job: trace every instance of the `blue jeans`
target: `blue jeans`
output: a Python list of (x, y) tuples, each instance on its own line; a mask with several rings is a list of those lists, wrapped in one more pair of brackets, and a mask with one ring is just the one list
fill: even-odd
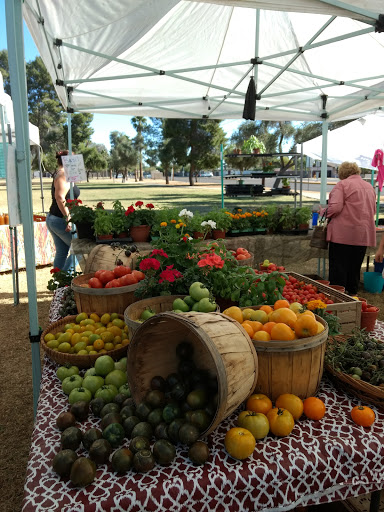
[(57, 217), (48, 213), (46, 219), (47, 227), (52, 236), (56, 250), (55, 258), (53, 263), (54, 267), (58, 267), (60, 270), (67, 271), (71, 268), (74, 259), (72, 256), (68, 256), (72, 237), (70, 232), (65, 231), (67, 224), (63, 218)]

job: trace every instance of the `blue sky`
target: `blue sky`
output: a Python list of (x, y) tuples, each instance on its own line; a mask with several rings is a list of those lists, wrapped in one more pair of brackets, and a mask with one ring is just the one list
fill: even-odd
[[(131, 117), (127, 116), (104, 114), (94, 114), (94, 119), (91, 126), (94, 130), (92, 137), (93, 142), (104, 144), (108, 149), (110, 148), (109, 137), (110, 132), (116, 130), (125, 133), (130, 137), (134, 137), (136, 133), (132, 126), (130, 121)], [(25, 58), (27, 62), (33, 60), (39, 53), (33, 40), (24, 22)], [(5, 19), (5, 0), (0, 0), (0, 50), (7, 48), (6, 26)], [(237, 120), (224, 120), (221, 125), (228, 135), (237, 128), (241, 121)]]

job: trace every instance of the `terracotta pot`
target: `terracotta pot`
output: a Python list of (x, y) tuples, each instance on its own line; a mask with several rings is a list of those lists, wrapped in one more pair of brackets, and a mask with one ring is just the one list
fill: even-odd
[(138, 226), (132, 226), (129, 231), (129, 233), (131, 237), (134, 242), (145, 242), (149, 240), (150, 230), (151, 230), (151, 226), (147, 225), (142, 225)]
[(330, 283), (330, 281), (326, 280), (315, 280), (321, 284), (328, 286)]
[(334, 289), (342, 293), (345, 293), (345, 287), (338, 285), (332, 285), (330, 284), (329, 286)]
[(298, 227), (299, 230), (308, 230), (309, 228), (309, 224), (307, 223), (303, 224), (299, 224)]
[(260, 149), (259, 148), (255, 148), (254, 150), (253, 148), (253, 154), (259, 154), (260, 153)]
[[(380, 311), (378, 307), (378, 311), (374, 312), (370, 312), (364, 311), (361, 312), (361, 324), (360, 328), (363, 329), (364, 327), (367, 332), (370, 332), (374, 330), (379, 311)], [(367, 303), (367, 307), (372, 307), (372, 305), (368, 304)]]
[(193, 238), (196, 239), (203, 239), (204, 237), (204, 233), (196, 231), (194, 231), (193, 234)]
[(205, 239), (208, 240), (208, 239), (212, 239), (212, 233), (213, 232), (209, 231), (206, 236)]
[(123, 233), (119, 233), (117, 236), (117, 238), (124, 238), (128, 237), (128, 233), (126, 232), (121, 232)]
[(112, 240), (113, 238), (113, 234), (106, 234), (104, 235), (97, 235), (97, 238), (100, 240)]
[(224, 239), (226, 234), (225, 230), (214, 229), (213, 231), (212, 229), (212, 235), (214, 240), (220, 239)]

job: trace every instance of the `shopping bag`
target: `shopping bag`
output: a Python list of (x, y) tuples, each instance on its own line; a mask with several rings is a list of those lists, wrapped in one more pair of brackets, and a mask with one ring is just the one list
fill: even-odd
[(326, 210), (317, 225), (313, 229), (312, 237), (310, 241), (310, 247), (322, 249), (328, 249), (327, 234), (327, 227)]

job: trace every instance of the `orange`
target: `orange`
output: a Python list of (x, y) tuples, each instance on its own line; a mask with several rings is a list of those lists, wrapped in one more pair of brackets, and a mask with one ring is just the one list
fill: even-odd
[(276, 323), (276, 325), (272, 327), (271, 332), (271, 339), (274, 340), (290, 341), (294, 340), (294, 333), (292, 329), (286, 324), (282, 323)]
[(252, 338), (253, 340), (260, 341), (270, 341), (271, 339), (271, 337), (269, 333), (263, 330), (258, 330), (260, 331), (255, 332)]
[(261, 322), (257, 321), (248, 321), (251, 325), (253, 327), (254, 333), (261, 330), (263, 326), (263, 324)]
[(279, 300), (277, 300), (274, 304), (274, 310), (276, 310), (280, 308), (289, 308), (290, 305), (288, 301), (283, 299)]
[(276, 322), (277, 323), (284, 323), (288, 325), (289, 325), (292, 329), (297, 321), (297, 317), (296, 315), (291, 309), (287, 308), (280, 308), (276, 310), (271, 314), (271, 320)]
[(299, 396), (290, 393), (286, 393), (279, 396), (276, 401), (276, 407), (286, 409), (290, 412), (295, 420), (299, 419), (303, 413), (303, 402)]
[(307, 418), (314, 420), (319, 420), (324, 417), (326, 409), (323, 401), (316, 397), (309, 397), (304, 400), (303, 407), (304, 413)]
[(318, 333), (318, 327), (316, 319), (311, 317), (310, 315), (302, 314), (297, 320), (294, 326), (295, 334), (300, 338), (304, 338), (308, 337), (313, 336)]
[(233, 307), (228, 308), (222, 312), (224, 314), (232, 318), (240, 323), (242, 323), (244, 319), (243, 320), (243, 315), (242, 311), (239, 307), (235, 306), (231, 306)]
[(242, 326), (246, 331), (248, 335), (252, 338), (252, 337), (254, 333), (253, 327), (246, 321), (241, 324)]
[(262, 307), (261, 305), (259, 309), (266, 312), (268, 314), (273, 311), (273, 308), (271, 306), (267, 305), (263, 305)]
[(262, 330), (267, 332), (267, 333), (271, 334), (271, 330), (276, 324), (276, 322), (270, 321), (268, 322), (262, 326)]

